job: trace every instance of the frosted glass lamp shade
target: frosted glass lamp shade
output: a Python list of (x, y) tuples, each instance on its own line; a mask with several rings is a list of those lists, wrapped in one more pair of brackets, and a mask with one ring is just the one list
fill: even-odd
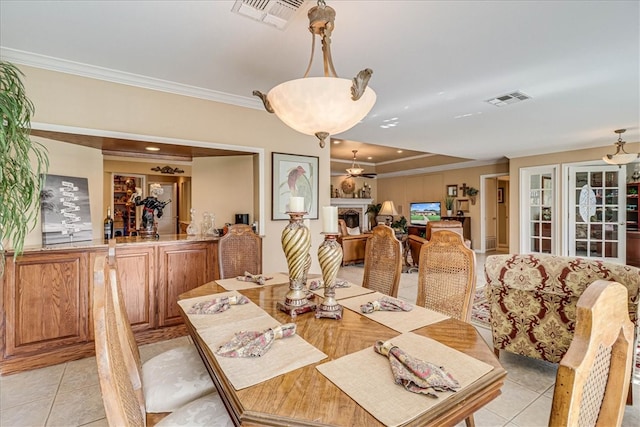
[(614, 165), (623, 165), (628, 164), (634, 161), (638, 158), (638, 154), (632, 153), (621, 153), (617, 154), (611, 155), (606, 155), (602, 158), (606, 163)]
[(376, 94), (371, 88), (367, 87), (361, 98), (356, 101), (351, 99), (351, 92), (352, 80), (334, 77), (308, 77), (285, 82), (275, 87), (269, 91), (267, 98), (276, 115), (287, 125), (297, 131), (307, 135), (314, 135), (324, 131), (330, 135), (338, 134), (351, 128), (364, 118), (372, 108), (376, 100)]

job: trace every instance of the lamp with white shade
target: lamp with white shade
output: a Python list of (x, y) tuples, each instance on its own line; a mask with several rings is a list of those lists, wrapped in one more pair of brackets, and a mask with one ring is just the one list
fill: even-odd
[(393, 201), (384, 201), (378, 215), (383, 216), (389, 216), (386, 220), (385, 225), (386, 225), (390, 226), (393, 220), (393, 216), (398, 214), (397, 212)]
[(335, 10), (325, 4), (325, 0), (318, 0), (317, 4), (308, 11), (309, 23), (309, 30), (312, 34), (312, 48), (316, 33), (321, 38), (323, 55), (324, 77), (308, 77), (313, 60), (313, 48), (308, 66), (303, 78), (284, 82), (270, 90), (267, 94), (254, 90), (253, 95), (260, 97), (267, 111), (275, 114), (287, 125), (297, 131), (309, 135), (314, 135), (320, 140), (320, 146), (324, 148), (326, 138), (350, 129), (365, 117), (375, 104), (377, 94), (367, 85), (373, 71), (369, 68), (360, 71), (354, 79), (339, 78), (334, 68), (331, 52), (331, 34), (334, 28)]

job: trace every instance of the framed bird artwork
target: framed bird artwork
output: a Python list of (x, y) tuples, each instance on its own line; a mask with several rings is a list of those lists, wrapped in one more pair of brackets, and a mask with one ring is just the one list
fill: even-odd
[(291, 197), (304, 197), (305, 218), (312, 219), (318, 219), (318, 201), (319, 181), (318, 176), (319, 160), (318, 156), (309, 156), (272, 152), (272, 220), (287, 220), (291, 217), (286, 213), (290, 211), (289, 201)]

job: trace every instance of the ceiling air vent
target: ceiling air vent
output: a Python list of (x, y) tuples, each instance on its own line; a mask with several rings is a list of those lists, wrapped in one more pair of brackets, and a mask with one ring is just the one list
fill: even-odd
[(530, 99), (530, 97), (522, 92), (517, 91), (511, 93), (493, 98), (485, 101), (491, 104), (499, 107), (523, 101)]
[(232, 12), (242, 15), (282, 30), (285, 28), (305, 1), (303, 0), (236, 0), (232, 8)]

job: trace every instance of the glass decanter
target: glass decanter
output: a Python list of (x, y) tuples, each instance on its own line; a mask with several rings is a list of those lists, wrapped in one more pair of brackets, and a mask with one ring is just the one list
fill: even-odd
[(194, 220), (196, 210), (192, 207), (190, 210), (190, 222), (186, 229), (187, 235), (197, 235), (199, 231), (198, 227)]

